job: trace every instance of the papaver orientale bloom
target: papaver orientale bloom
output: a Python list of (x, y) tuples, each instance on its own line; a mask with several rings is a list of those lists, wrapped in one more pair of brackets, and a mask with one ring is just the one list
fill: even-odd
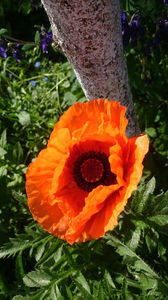
[(33, 216), (45, 230), (57, 237), (65, 240), (72, 245), (75, 242), (84, 242), (91, 239), (97, 239), (103, 236), (107, 231), (112, 230), (117, 223), (118, 216), (123, 210), (131, 193), (135, 190), (142, 175), (142, 171), (143, 167), (142, 162), (144, 157), (148, 150), (148, 139), (146, 135), (141, 135), (127, 139), (125, 132), (128, 121), (125, 117), (126, 108), (122, 106), (116, 101), (109, 101), (106, 99), (99, 99), (97, 100), (92, 100), (86, 103), (77, 103), (68, 109), (56, 124), (48, 142), (47, 148), (41, 151), (36, 159), (29, 166), (26, 175), (26, 186), (29, 208)]

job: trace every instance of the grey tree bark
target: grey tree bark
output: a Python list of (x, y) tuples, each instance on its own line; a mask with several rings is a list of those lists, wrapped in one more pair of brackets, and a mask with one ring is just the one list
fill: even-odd
[(121, 22), (119, 0), (41, 0), (49, 18), (52, 28), (55, 44), (61, 48), (72, 65), (83, 90), (88, 99), (103, 98), (107, 98), (110, 100), (118, 100), (123, 105), (127, 107), (126, 115), (129, 121), (127, 128), (127, 137), (138, 135), (140, 132), (132, 99), (128, 79), (127, 67), (124, 59), (121, 29)]

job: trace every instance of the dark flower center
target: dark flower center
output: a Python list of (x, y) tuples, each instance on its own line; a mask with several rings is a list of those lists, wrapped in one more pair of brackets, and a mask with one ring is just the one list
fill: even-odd
[(79, 156), (77, 160), (75, 161), (73, 171), (73, 175), (76, 182), (79, 187), (88, 192), (93, 191), (91, 190), (95, 188), (99, 185), (103, 185), (107, 186), (116, 183), (116, 176), (115, 174), (111, 172), (110, 165), (109, 160), (108, 162), (108, 157), (105, 153), (101, 152), (92, 151), (88, 151)]
[(94, 158), (91, 158), (87, 159), (81, 164), (80, 171), (83, 178), (86, 182), (95, 182), (99, 181), (102, 177), (104, 170), (104, 168), (102, 162), (99, 160)]

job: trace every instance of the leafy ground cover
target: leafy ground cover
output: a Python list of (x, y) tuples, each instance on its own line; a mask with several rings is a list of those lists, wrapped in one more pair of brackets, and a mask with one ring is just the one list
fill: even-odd
[[(167, 299), (168, 291), (168, 196), (167, 188), (168, 168), (168, 125), (167, 121), (168, 107), (168, 81), (168, 65), (167, 44), (161, 41), (155, 52), (151, 51), (149, 56), (145, 56), (145, 50), (149, 40), (144, 43), (137, 39), (137, 45), (128, 44), (125, 51), (133, 97), (141, 129), (149, 135), (150, 141), (150, 150), (145, 160), (145, 167), (144, 174), (138, 189), (131, 198), (124, 212), (120, 215), (118, 227), (101, 239), (71, 246), (43, 231), (33, 219), (28, 209), (25, 191), (25, 173), (28, 165), (46, 145), (49, 136), (55, 123), (63, 112), (76, 101), (86, 101), (80, 86), (70, 65), (62, 55), (56, 52), (53, 62), (52, 55), (42, 56), (38, 46), (34, 48), (25, 48), (23, 61), (15, 62), (11, 56), (0, 60), (0, 205), (0, 299), (25, 300), (43, 299), (47, 300), (80, 299), (88, 300), (135, 299)], [(155, 5), (147, 7), (147, 1), (139, 1), (136, 8), (134, 1), (123, 1), (123, 6), (132, 2), (132, 7), (125, 8), (131, 12), (136, 9), (144, 11), (141, 25), (152, 30), (154, 26), (145, 23), (151, 13), (152, 25), (156, 19), (156, 9), (152, 10)], [(163, 8), (164, 3), (158, 5)]]

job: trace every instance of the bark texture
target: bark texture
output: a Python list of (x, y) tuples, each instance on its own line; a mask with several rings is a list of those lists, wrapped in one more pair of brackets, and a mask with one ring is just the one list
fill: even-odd
[(41, 0), (47, 13), (51, 24), (55, 42), (62, 50), (72, 65), (83, 90), (88, 99), (103, 98), (107, 98), (110, 100), (118, 100), (123, 105), (127, 107), (127, 111), (126, 115), (129, 120), (127, 131), (127, 137), (135, 136), (140, 133), (129, 86), (127, 69), (123, 53), (119, 0)]

